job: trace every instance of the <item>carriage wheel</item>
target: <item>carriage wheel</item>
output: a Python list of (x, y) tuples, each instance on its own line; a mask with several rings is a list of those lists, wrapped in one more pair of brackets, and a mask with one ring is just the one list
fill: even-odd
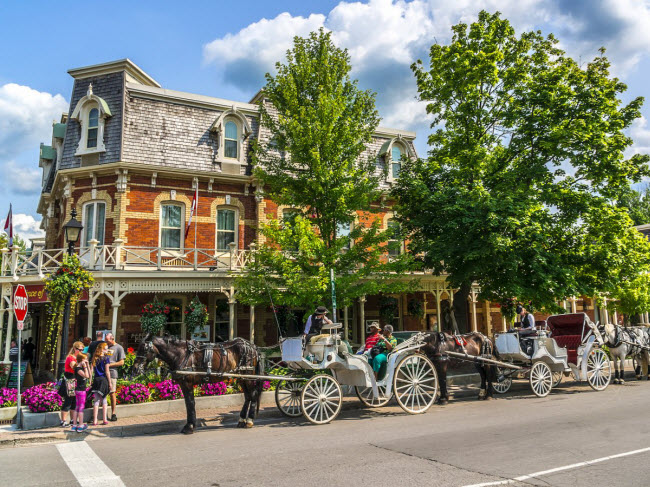
[(534, 363), (530, 371), (530, 383), (533, 393), (539, 397), (545, 397), (550, 393), (553, 382), (553, 376), (550, 367), (544, 362), (539, 361)]
[(317, 424), (325, 424), (331, 421), (339, 414), (342, 404), (342, 391), (338, 382), (330, 375), (320, 374), (313, 377), (307, 382), (302, 390), (301, 399), (301, 404), (303, 415), (311, 422)]
[(506, 370), (497, 366), (497, 377), (504, 376), (502, 380), (493, 383), (492, 385), (495, 391), (499, 394), (505, 394), (511, 387), (512, 383), (512, 379), (509, 375), (505, 376)]
[(355, 391), (361, 402), (367, 407), (374, 408), (381, 407), (385, 405), (391, 400), (392, 396), (386, 396), (386, 386), (377, 385), (379, 396), (378, 398), (375, 398), (373, 392), (373, 387), (363, 387), (355, 386)]
[(393, 380), (393, 387), (396, 399), (403, 410), (411, 414), (418, 414), (423, 413), (428, 410), (435, 401), (438, 391), (438, 380), (437, 373), (433, 364), (427, 357), (419, 354), (413, 354), (402, 359), (397, 366), (395, 372)]
[(554, 388), (558, 387), (562, 381), (564, 376), (563, 372), (552, 372), (553, 385), (551, 386)]
[(303, 385), (300, 381), (282, 381), (278, 383), (275, 392), (275, 401), (278, 408), (282, 414), (288, 417), (297, 417), (302, 414), (301, 407), (301, 393)]
[(593, 349), (588, 357), (587, 368), (587, 379), (592, 389), (599, 391), (604, 390), (609, 384), (611, 377), (611, 369), (609, 360), (603, 350), (599, 349)]

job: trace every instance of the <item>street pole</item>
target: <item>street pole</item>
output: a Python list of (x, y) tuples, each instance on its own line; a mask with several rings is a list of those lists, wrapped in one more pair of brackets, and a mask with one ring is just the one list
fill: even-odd
[[(57, 378), (63, 374), (65, 362), (67, 354), (67, 348), (69, 336), (69, 325), (71, 301), (70, 296), (68, 295), (64, 304), (63, 321), (63, 327), (60, 348), (60, 358), (58, 364)], [(72, 257), (74, 250), (74, 242), (69, 242), (68, 247), (68, 255)]]
[(21, 429), (21, 373), (20, 375), (21, 367), (22, 338), (22, 326), (18, 331), (18, 360), (17, 364), (18, 368), (17, 393), (17, 401), (16, 424), (16, 429)]
[(331, 291), (332, 302), (333, 314), (334, 321), (336, 324), (337, 320), (337, 312), (336, 293), (335, 288), (334, 273), (334, 269), (330, 269)]

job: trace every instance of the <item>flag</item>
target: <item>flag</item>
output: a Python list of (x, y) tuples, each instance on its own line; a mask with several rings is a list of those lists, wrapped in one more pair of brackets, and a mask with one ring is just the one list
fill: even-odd
[(5, 233), (9, 236), (8, 246), (10, 249), (13, 245), (13, 231), (12, 210), (12, 206), (10, 203), (10, 207), (8, 215), (5, 222), (4, 229)]
[(188, 222), (185, 233), (185, 238), (187, 238), (192, 221), (192, 219), (198, 205), (198, 180), (197, 182), (195, 192), (190, 211), (190, 214)]

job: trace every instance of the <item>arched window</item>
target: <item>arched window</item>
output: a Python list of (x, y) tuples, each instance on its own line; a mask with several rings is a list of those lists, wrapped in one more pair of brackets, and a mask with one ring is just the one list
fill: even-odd
[(237, 214), (236, 210), (224, 208), (217, 209), (217, 251), (229, 251), (229, 244), (237, 242), (236, 238), (237, 220)]
[(96, 148), (97, 146), (98, 133), (99, 123), (99, 110), (96, 108), (92, 108), (89, 112), (88, 119), (87, 142), (87, 148)]
[(90, 245), (90, 241), (94, 239), (98, 241), (98, 245), (104, 245), (105, 217), (105, 210), (106, 206), (105, 202), (100, 202), (97, 201), (84, 204), (83, 219), (83, 244), (86, 248)]
[(232, 121), (227, 121), (224, 126), (225, 136), (224, 156), (228, 158), (238, 159), (238, 128), (236, 123)]
[(402, 149), (397, 145), (393, 145), (391, 152), (391, 175), (393, 179), (397, 179), (399, 175), (401, 169)]
[(387, 243), (388, 251), (389, 256), (399, 256), (402, 252), (402, 242), (400, 239), (400, 224), (396, 221), (392, 219), (387, 222), (387, 228), (389, 231), (389, 235)]
[(161, 205), (160, 238), (160, 246), (165, 249), (178, 250), (182, 249), (183, 239), (183, 207), (178, 204), (167, 203)]

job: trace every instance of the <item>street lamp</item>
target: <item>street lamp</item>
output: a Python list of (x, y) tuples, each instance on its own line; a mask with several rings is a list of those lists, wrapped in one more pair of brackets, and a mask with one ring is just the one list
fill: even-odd
[[(68, 245), (67, 251), (69, 256), (72, 256), (74, 252), (74, 247), (84, 226), (76, 219), (77, 214), (76, 209), (73, 208), (71, 214), (71, 218), (64, 226), (64, 231), (65, 239)], [(70, 306), (70, 296), (68, 295), (64, 305), (63, 322), (62, 339), (60, 347), (60, 359), (58, 365), (58, 372), (57, 377), (60, 377), (63, 372), (67, 353), (67, 349), (69, 330)]]

